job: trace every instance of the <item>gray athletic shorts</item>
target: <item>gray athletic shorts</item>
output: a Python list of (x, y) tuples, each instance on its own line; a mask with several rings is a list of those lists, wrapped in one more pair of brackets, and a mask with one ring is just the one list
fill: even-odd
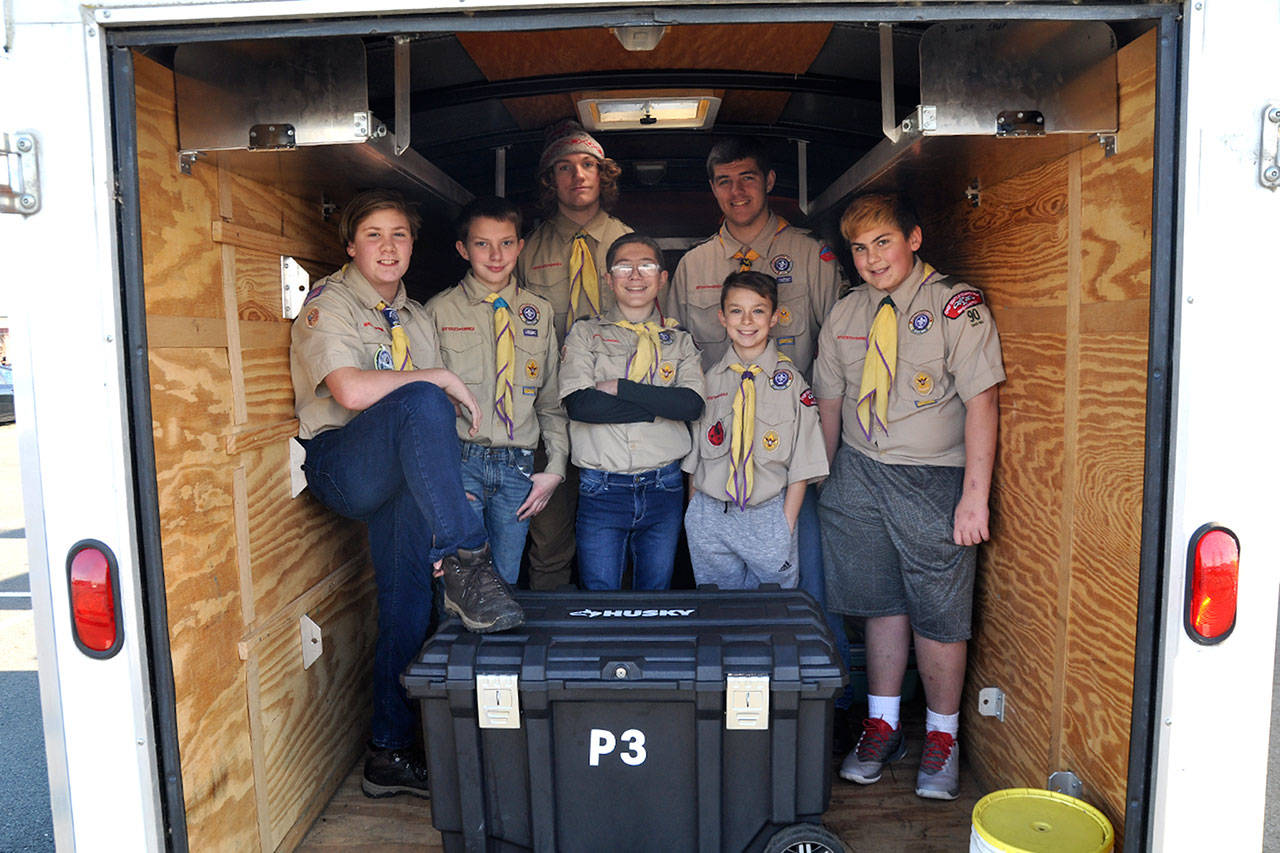
[(798, 581), (797, 532), (790, 530), (783, 512), (784, 496), (780, 494), (758, 505), (742, 509), (695, 490), (685, 514), (685, 528), (695, 582), (715, 584), (722, 589), (753, 589), (764, 583), (776, 583), (785, 588), (794, 588)]
[(891, 465), (880, 463), (842, 444), (820, 495), (819, 504), (828, 610), (866, 618), (907, 614), (914, 632), (939, 642), (961, 642), (970, 636), (976, 548), (954, 544), (954, 512), (963, 488), (963, 469), (954, 467)]

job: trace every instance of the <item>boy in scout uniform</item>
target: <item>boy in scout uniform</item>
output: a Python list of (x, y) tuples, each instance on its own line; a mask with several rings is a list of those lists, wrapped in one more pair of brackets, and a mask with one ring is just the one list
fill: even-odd
[(927, 699), (926, 739), (915, 791), (921, 798), (954, 799), (958, 794), (958, 727), (970, 622), (977, 543), (989, 539), (989, 494), (998, 425), (998, 384), (1005, 379), (998, 333), (981, 292), (939, 273), (916, 256), (923, 237), (916, 215), (895, 196), (869, 195), (856, 198), (842, 216), (841, 232), (849, 241), (855, 265), (864, 281), (837, 304), (823, 330), (813, 378), (832, 472), (820, 498), (829, 608), (866, 619), (869, 707), (861, 738), (842, 764), (840, 776), (865, 785), (879, 780), (884, 764), (901, 758), (905, 751), (899, 717), (901, 686), (912, 639)]
[[(762, 140), (749, 137), (730, 137), (714, 144), (706, 161), (707, 176), (725, 221), (717, 233), (688, 251), (679, 262), (667, 299), (666, 312), (690, 331), (703, 354), (704, 372), (721, 360), (729, 346), (726, 330), (719, 320), (721, 284), (732, 271), (756, 270), (776, 278), (778, 294), (778, 321), (771, 334), (778, 349), (804, 377), (809, 378), (819, 332), (842, 287), (844, 276), (833, 250), (771, 211), (767, 197), (777, 179)], [(825, 610), (825, 584), (815, 488), (809, 490), (801, 507), (799, 521), (799, 587), (810, 593)], [(827, 618), (846, 666), (850, 664), (850, 651), (842, 619), (828, 612)], [(837, 710), (844, 712), (852, 703), (852, 690), (837, 698)], [(841, 741), (846, 728), (844, 714), (838, 714), (837, 743)]]
[(827, 468), (815, 400), (798, 368), (780, 352), (769, 334), (777, 323), (777, 286), (771, 277), (756, 271), (730, 273), (721, 289), (719, 317), (731, 343), (722, 358), (706, 372), (706, 407), (694, 430), (693, 448), (682, 467), (692, 475), (693, 494), (684, 519), (695, 580), (728, 588), (753, 588), (764, 582), (795, 588), (798, 578), (796, 525), (807, 482), (825, 477)]
[[(444, 365), (458, 375), (481, 403), (487, 416), (476, 431), (460, 416), (455, 426), (462, 443), (462, 481), (474, 509), (484, 520), (498, 570), (508, 583), (516, 584), (530, 518), (542, 511), (563, 477), (568, 458), (567, 422), (557, 392), (558, 345), (549, 302), (519, 286), (514, 271), (521, 249), (519, 208), (505, 199), (489, 197), (472, 200), (459, 215), (457, 251), (472, 267), (459, 284), (433, 297), (425, 306), (435, 328)], [(534, 450), (541, 438), (547, 449), (547, 462), (539, 469), (535, 467)]]
[(578, 564), (582, 587), (588, 589), (619, 589), (629, 556), (632, 557), (634, 590), (666, 589), (670, 586), (684, 505), (681, 461), (691, 448), (688, 422), (697, 419), (703, 408), (703, 380), (698, 352), (690, 335), (661, 317), (654, 300), (667, 277), (660, 248), (654, 239), (634, 233), (617, 238), (607, 252), (608, 282), (616, 303), (600, 317), (581, 319), (570, 329), (560, 370), (560, 393), (569, 417), (573, 463), (581, 470), (576, 524)]
[[(554, 312), (554, 327), (559, 340), (564, 341), (571, 323), (578, 318), (598, 316), (613, 305), (613, 294), (605, 284), (605, 255), (613, 240), (632, 230), (606, 211), (617, 201), (620, 166), (605, 156), (602, 146), (577, 122), (566, 120), (548, 128), (538, 168), (538, 181), (542, 191), (541, 202), (549, 217), (530, 235), (517, 267), (518, 278), (527, 289), (550, 302)], [(534, 519), (529, 534), (530, 585), (534, 589), (554, 589), (570, 581), (570, 566), (575, 550), (574, 524), (577, 490), (576, 469), (568, 467), (566, 487), (556, 490), (546, 510)]]
[(401, 278), (408, 266), (420, 220), (401, 195), (392, 191), (376, 190), (359, 194), (344, 209), (338, 231), (352, 261), (313, 287), (292, 329), (290, 356), (300, 440), (307, 456), (303, 466), (310, 494), (334, 512), (366, 522), (378, 594), (378, 633), (375, 647), (370, 751), (363, 769), (362, 790), (373, 798), (405, 793), (427, 797), (427, 770), (421, 751), (414, 746), (418, 715), (398, 679), (426, 639), (432, 608), (432, 575), (443, 577), (445, 609), (460, 615), (467, 629), (492, 632), (520, 625), (524, 616), (495, 572), (485, 531), (466, 502), (459, 470), (459, 444), (454, 432), (455, 403), (476, 428), (486, 419), (474, 395), (453, 372), (439, 367), (435, 331), (422, 305), (407, 297)]

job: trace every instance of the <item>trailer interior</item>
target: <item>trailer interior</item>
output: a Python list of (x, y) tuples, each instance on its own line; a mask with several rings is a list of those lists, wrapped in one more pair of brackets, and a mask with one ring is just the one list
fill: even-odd
[[(162, 793), (173, 847), (205, 850), (436, 849), (427, 801), (363, 800), (355, 784), (367, 734), (376, 597), (363, 527), (330, 514), (297, 486), (288, 328), (307, 285), (347, 260), (336, 236), (337, 210), (361, 188), (395, 186), (418, 203), (424, 218), (407, 285), (422, 300), (461, 277), (450, 220), (471, 196), (500, 193), (522, 204), (528, 227), (541, 217), (534, 173), (546, 126), (566, 117), (620, 118), (593, 132), (622, 169), (619, 219), (660, 239), (670, 265), (720, 224), (703, 165), (715, 137), (748, 132), (766, 139), (777, 175), (773, 209), (824, 238), (857, 281), (835, 224), (851, 193), (870, 188), (901, 190), (918, 204), (925, 224), (922, 257), (982, 288), (999, 324), (1005, 363), (990, 542), (981, 548), (963, 716), (965, 797), (951, 806), (915, 799), (907, 766), (870, 789), (835, 780), (827, 824), (853, 849), (963, 849), (974, 798), (996, 788), (1061, 786), (1099, 808), (1116, 827), (1117, 848), (1144, 838), (1152, 663), (1139, 626), (1150, 619), (1159, 489), (1170, 288), (1168, 192), (1177, 41), (1172, 7), (1153, 5), (774, 3), (449, 13), (113, 30), (109, 49), (119, 171), (125, 312), (138, 356), (131, 366), (138, 457), (155, 471), (155, 487), (138, 492), (165, 785)], [(707, 127), (669, 126), (662, 111), (688, 104)]]

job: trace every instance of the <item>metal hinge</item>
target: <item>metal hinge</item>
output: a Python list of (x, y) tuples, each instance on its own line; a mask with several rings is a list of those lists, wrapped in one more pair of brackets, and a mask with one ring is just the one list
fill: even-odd
[(725, 704), (726, 730), (767, 730), (769, 726), (769, 677), (762, 675), (727, 675), (726, 680), (726, 699)]
[(1263, 110), (1260, 158), (1260, 181), (1264, 187), (1275, 190), (1280, 186), (1280, 102), (1272, 101)]
[(520, 729), (520, 716), (517, 674), (476, 674), (476, 681), (478, 722), (478, 728)]
[(40, 211), (41, 199), (38, 168), (38, 140), (32, 132), (0, 133), (0, 155), (4, 158), (6, 169), (0, 176), (4, 180), (0, 185), (0, 213), (11, 213), (30, 215)]

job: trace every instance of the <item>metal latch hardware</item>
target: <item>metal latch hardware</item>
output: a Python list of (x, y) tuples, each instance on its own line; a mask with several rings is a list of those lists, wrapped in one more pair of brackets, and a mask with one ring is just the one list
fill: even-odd
[(1260, 181), (1264, 187), (1275, 190), (1280, 186), (1280, 102), (1272, 101), (1266, 105), (1263, 111), (1261, 145), (1259, 164), (1260, 168)]
[(517, 674), (476, 674), (478, 728), (520, 729), (520, 716)]
[(978, 710), (980, 715), (989, 716), (994, 716), (1002, 722), (1004, 721), (1005, 701), (1005, 695), (999, 687), (987, 687), (979, 689)]
[(310, 286), (310, 278), (308, 273), (294, 258), (287, 256), (281, 256), (282, 315), (284, 319), (292, 319), (296, 318), (309, 292)]
[(727, 675), (726, 680), (726, 694), (725, 709), (727, 730), (767, 730), (769, 726), (769, 676), (761, 675)]
[(38, 143), (34, 134), (26, 132), (7, 133), (0, 134), (0, 153), (5, 163), (5, 171), (0, 174), (0, 212), (30, 215), (38, 212), (41, 206), (41, 199), (38, 169)]
[(297, 147), (296, 130), (292, 124), (282, 123), (275, 124), (257, 124), (250, 127), (247, 148), (251, 150), (269, 150), (292, 149)]
[(1032, 110), (1006, 110), (998, 113), (996, 119), (996, 137), (1005, 137), (1045, 136), (1045, 120), (1043, 115), (1040, 111)]

